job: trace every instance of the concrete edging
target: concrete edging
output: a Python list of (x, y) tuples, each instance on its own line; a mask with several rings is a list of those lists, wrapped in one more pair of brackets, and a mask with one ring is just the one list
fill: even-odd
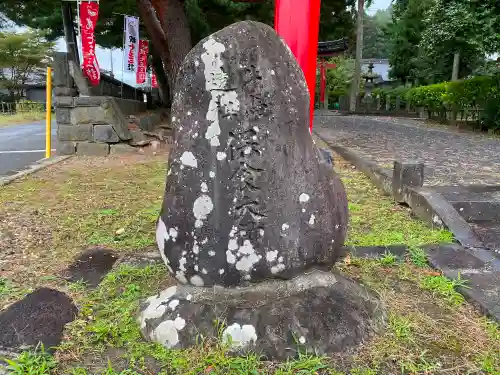
[[(448, 228), (453, 234), (459, 243), (464, 247), (481, 248), (485, 246), (474, 232), (470, 226), (446, 199), (439, 193), (429, 188), (423, 187), (413, 187), (405, 186), (403, 191), (404, 201), (419, 218), (431, 224)], [(337, 153), (344, 159), (352, 164), (370, 178), (375, 185), (384, 191), (386, 195), (393, 197), (393, 188), (392, 184), (393, 176), (393, 171), (379, 166), (375, 162), (364, 159), (349, 149), (339, 146), (333, 145), (316, 133), (314, 134), (324, 142), (327, 143), (330, 148)]]
[(30, 165), (25, 169), (16, 173), (12, 176), (0, 177), (0, 187), (10, 184), (14, 181), (29, 175), (53, 165), (63, 161), (73, 156), (71, 155), (66, 155), (64, 156), (58, 156), (48, 159), (42, 159)]

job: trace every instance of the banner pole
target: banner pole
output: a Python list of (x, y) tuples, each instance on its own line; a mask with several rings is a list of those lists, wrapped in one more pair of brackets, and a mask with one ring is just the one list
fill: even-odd
[(52, 99), (52, 79), (51, 74), (52, 72), (51, 67), (47, 67), (46, 88), (46, 143), (45, 158), (51, 158), (51, 121)]
[(125, 52), (126, 52), (125, 47), (125, 43), (126, 23), (126, 17), (128, 16), (124, 16), (124, 24), (122, 42), (122, 46), (123, 50), (122, 55), (122, 66), (121, 85), (121, 93), (120, 93), (122, 100), (123, 98), (123, 89), (124, 71), (124, 67), (126, 59), (125, 56)]

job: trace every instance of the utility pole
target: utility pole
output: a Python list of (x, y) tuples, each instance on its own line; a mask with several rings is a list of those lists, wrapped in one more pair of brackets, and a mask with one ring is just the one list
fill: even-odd
[(351, 86), (350, 107), (350, 111), (353, 112), (356, 110), (357, 99), (359, 92), (359, 88), (361, 72), (361, 65), (363, 45), (363, 28), (364, 8), (365, 0), (358, 0), (357, 28), (356, 49), (355, 71)]
[(452, 75), (452, 81), (457, 81), (459, 78), (459, 74), (460, 56), (460, 52), (458, 51), (457, 50), (454, 54), (453, 68)]

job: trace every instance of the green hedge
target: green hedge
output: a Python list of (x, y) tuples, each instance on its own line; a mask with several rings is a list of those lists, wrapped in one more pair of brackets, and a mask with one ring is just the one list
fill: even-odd
[(478, 125), (482, 128), (489, 129), (500, 130), (500, 74), (493, 76), (483, 76), (451, 82), (447, 82), (426, 86), (411, 88), (402, 87), (394, 89), (382, 89), (374, 90), (374, 95), (380, 95), (382, 108), (385, 107), (386, 98), (389, 94), (391, 102), (391, 108), (394, 108), (395, 101), (398, 96), (404, 101), (410, 101), (412, 108), (422, 107), (431, 112), (438, 112), (444, 116), (447, 111), (456, 110), (454, 111), (474, 110), (483, 109), (482, 117), (478, 119)]

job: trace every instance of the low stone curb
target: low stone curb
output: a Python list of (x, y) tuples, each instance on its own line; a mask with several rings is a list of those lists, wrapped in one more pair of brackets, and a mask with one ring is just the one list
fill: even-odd
[(65, 160), (72, 157), (70, 154), (65, 156), (58, 156), (48, 159), (42, 159), (29, 166), (25, 169), (14, 174), (15, 175), (4, 177), (0, 177), (0, 187), (10, 184), (14, 181), (34, 173), (50, 166), (56, 164)]
[[(500, 322), (500, 262), (489, 251), (478, 249), (468, 249), (456, 244), (439, 244), (435, 245), (426, 245), (422, 247), (428, 257), (429, 264), (448, 278), (454, 280), (466, 280), (466, 286), (458, 288), (459, 292), (470, 302), (477, 306), (484, 314)], [(346, 252), (360, 258), (375, 259), (379, 258), (388, 252), (394, 255), (400, 260), (404, 259), (408, 252), (406, 245), (392, 245), (390, 246), (355, 247), (346, 247)]]
[[(416, 187), (404, 186), (401, 194), (404, 198), (404, 202), (408, 204), (414, 213), (421, 219), (434, 225), (447, 227), (454, 235), (457, 240), (462, 246), (476, 248), (481, 248), (485, 246), (466, 221), (442, 195), (432, 189), (424, 187)], [(349, 149), (339, 146), (333, 145), (327, 140), (316, 133), (314, 134), (328, 145), (332, 150), (339, 154), (342, 158), (351, 163), (359, 170), (369, 177), (376, 186), (383, 190), (386, 195), (394, 196), (393, 187), (393, 171), (386, 168), (382, 168), (372, 161), (364, 159)]]

